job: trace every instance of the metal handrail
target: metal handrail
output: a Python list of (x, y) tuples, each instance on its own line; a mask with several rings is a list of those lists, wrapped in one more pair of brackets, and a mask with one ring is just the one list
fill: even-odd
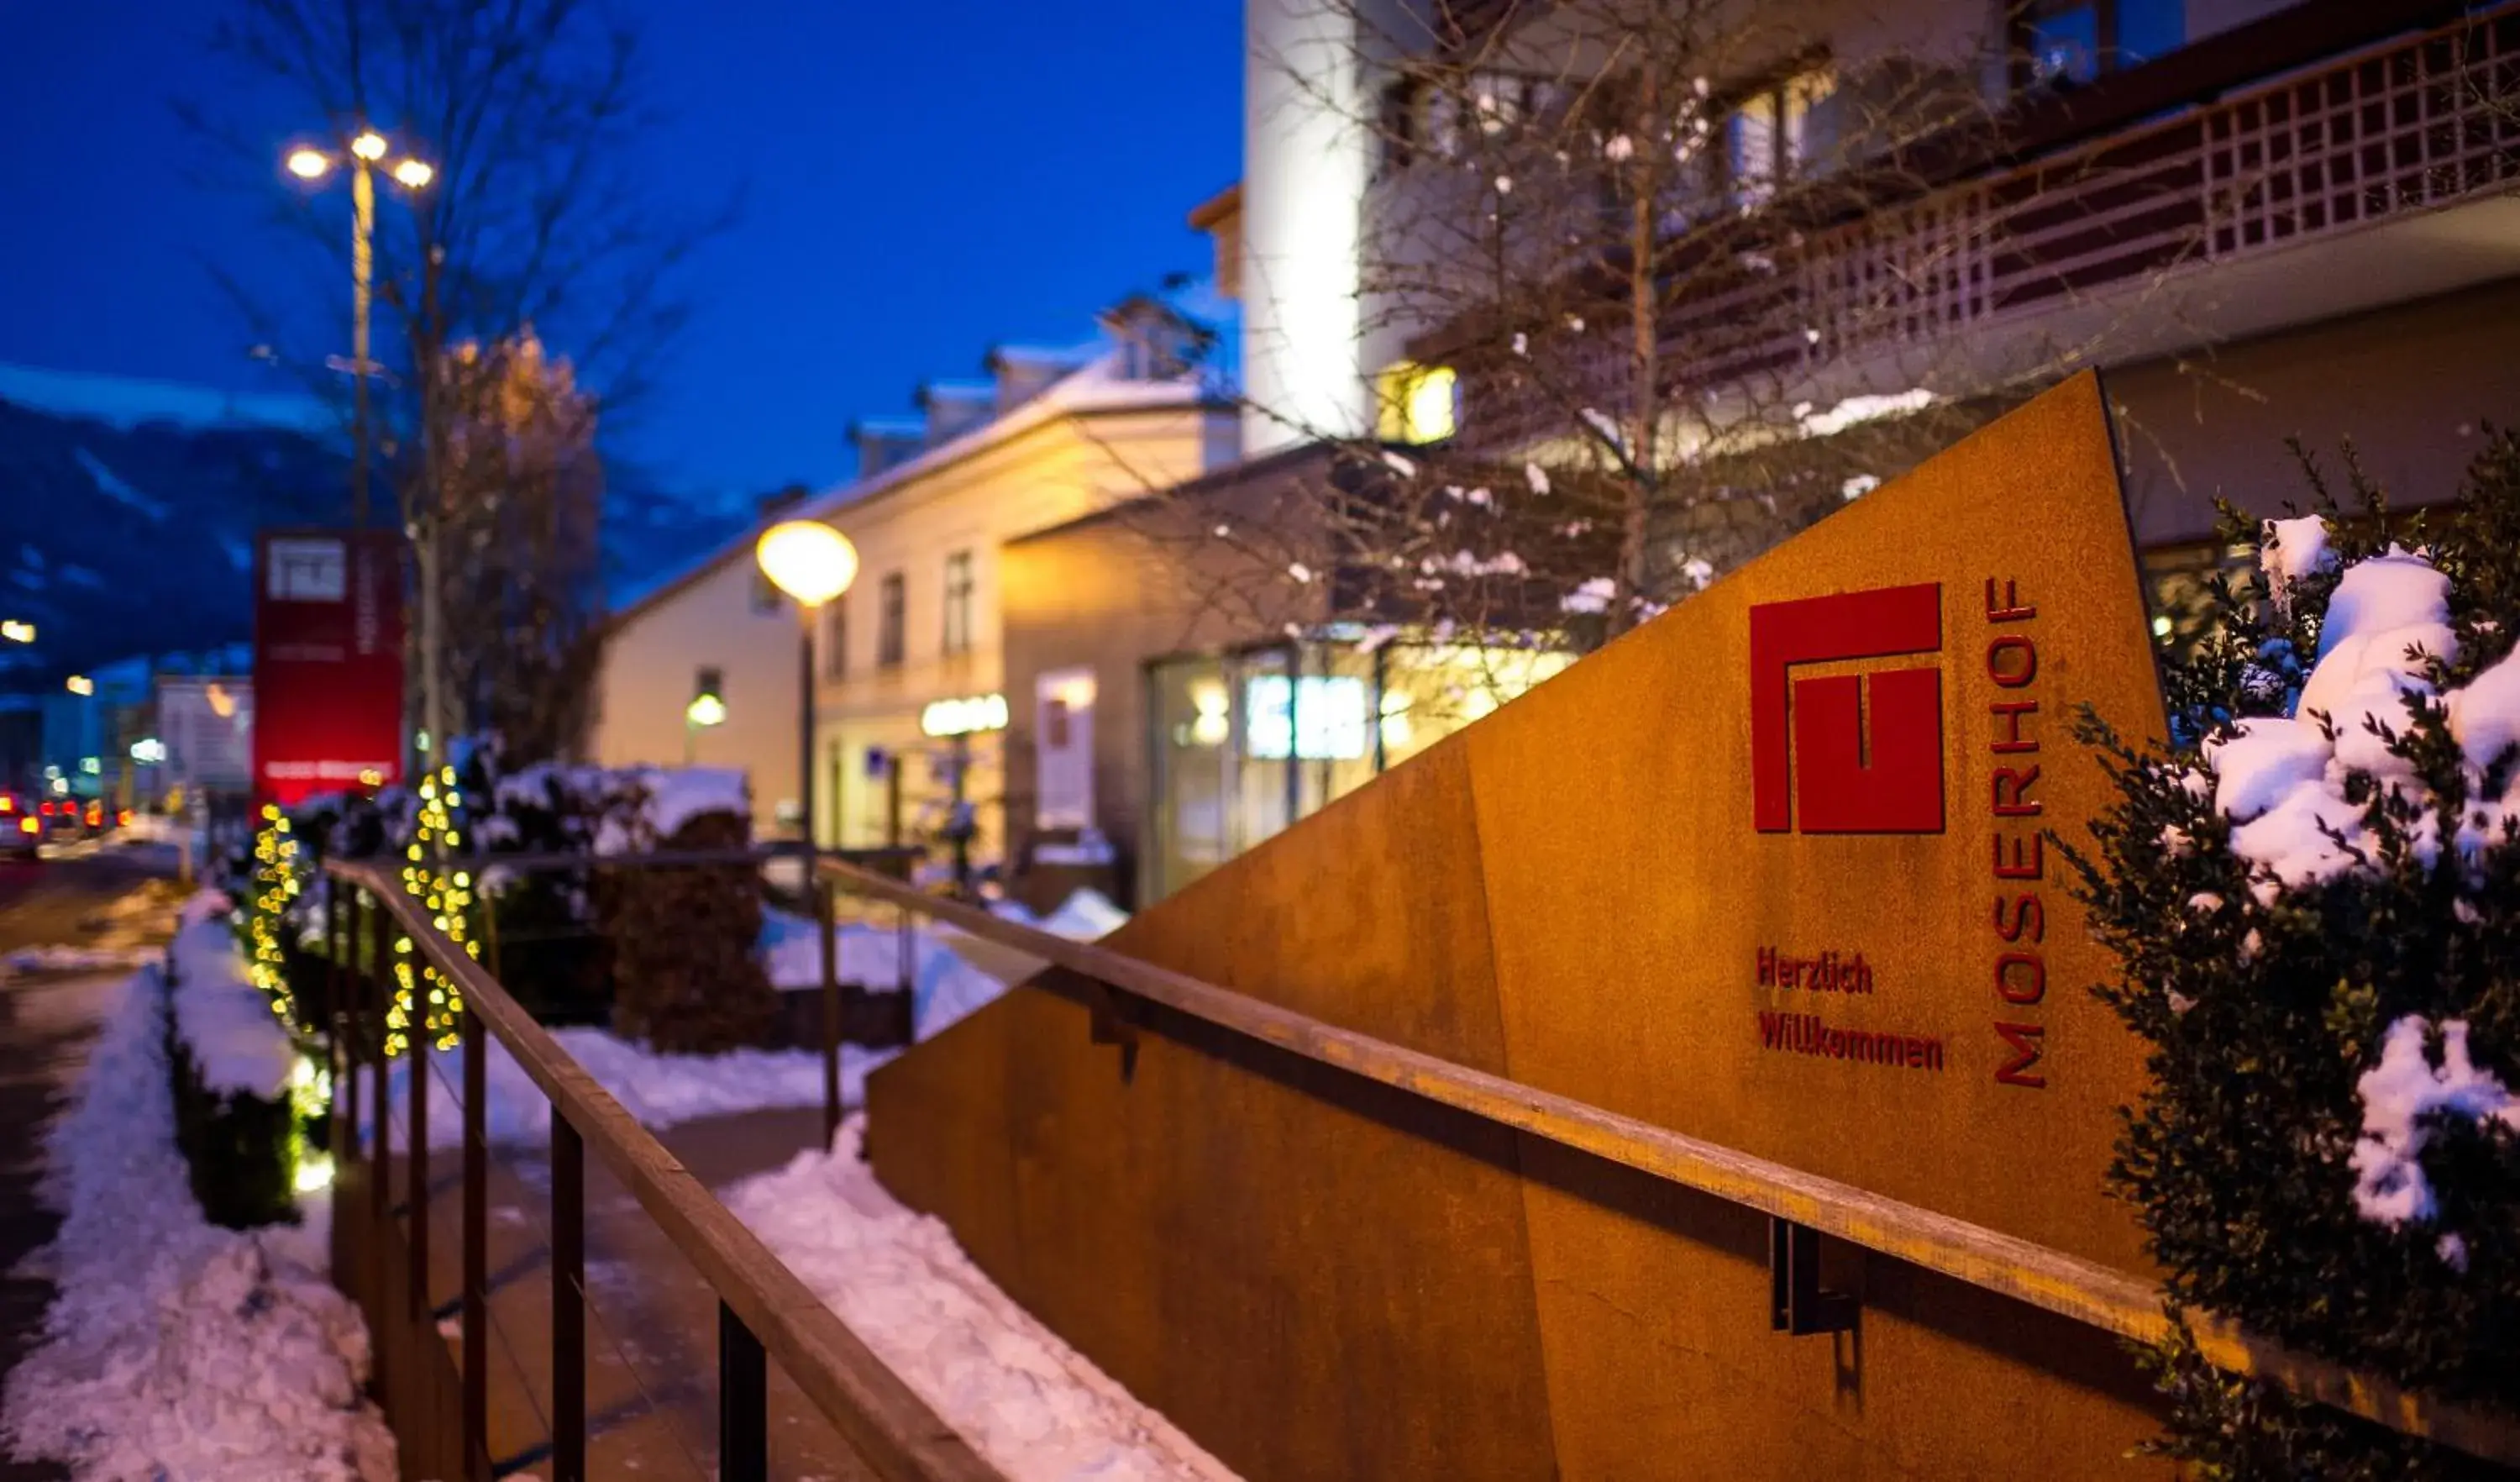
[[(764, 1396), (757, 1376), (761, 1355), (776, 1358), (804, 1395), (882, 1477), (900, 1482), (1005, 1482), (1002, 1477), (652, 1135), (591, 1076), (382, 869), (371, 863), (335, 860), (322, 866), (327, 875), (355, 890), (365, 910), (380, 910), (462, 997), (466, 1080), (467, 1230), (468, 1257), (484, 1215), (472, 1163), (484, 1147), (479, 1064), (483, 1028), (496, 1037), (550, 1101), (554, 1122), (555, 1204), (562, 1200), (562, 1162), (576, 1169), (581, 1148), (591, 1145), (722, 1303), (722, 1350), (749, 1351), (752, 1373), (741, 1386), (753, 1414), (740, 1417), (757, 1432)], [(468, 1280), (463, 1297), (468, 1347), (486, 1295)], [(427, 1178), (412, 1178), (414, 1230), (425, 1229)], [(467, 1396), (468, 1446), (477, 1458), (483, 1418)], [(554, 1386), (574, 1385), (578, 1422), (584, 1416), (582, 1365), (573, 1375), (556, 1371)], [(409, 1155), (419, 1173), (426, 1140), (416, 1117)], [(416, 1113), (426, 1106), (425, 1076), (410, 1078)], [(732, 1444), (728, 1445), (728, 1476), (740, 1475)], [(380, 1074), (375, 1098), (382, 1112), (385, 1097)], [(729, 1394), (737, 1390), (738, 1370), (724, 1382)], [(351, 939), (379, 940), (373, 929)], [(574, 1438), (582, 1465), (584, 1437)]]
[[(820, 872), (837, 887), (912, 909), (961, 930), (1225, 1030), (1477, 1117), (1810, 1229), (2132, 1340), (2159, 1343), (2175, 1330), (2163, 1290), (2138, 1278), (2049, 1247), (1366, 1035), (1131, 957), (1009, 921), (987, 911), (842, 864), (824, 863)], [(2504, 1465), (2520, 1464), (2520, 1420), (2436, 1398), (2277, 1344), (2224, 1317), (2191, 1309), (2184, 1317), (2203, 1357), (2222, 1369), (2261, 1377), (2344, 1412)]]

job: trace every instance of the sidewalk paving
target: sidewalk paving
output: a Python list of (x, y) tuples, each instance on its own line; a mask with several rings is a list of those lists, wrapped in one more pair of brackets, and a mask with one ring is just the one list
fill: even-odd
[[(657, 1478), (712, 1478), (717, 1464), (717, 1298), (591, 1148), (586, 1161), (587, 1403), (590, 1475)], [(486, 1184), (490, 1366), (488, 1438), (494, 1472), (522, 1463), (516, 1476), (549, 1476), (551, 1378), (550, 1171), (545, 1148), (491, 1147)], [(782, 1165), (821, 1140), (821, 1111), (806, 1109), (752, 1112), (689, 1122), (657, 1134), (661, 1143), (712, 1190)], [(785, 1482), (859, 1482), (877, 1475), (772, 1362), (770, 1369), (771, 1475)], [(438, 1149), (430, 1160), (430, 1294), (459, 1370), (462, 1363), (457, 1298), (462, 1286), (462, 1164), (459, 1150)], [(399, 1165), (392, 1174), (397, 1193), (405, 1186)]]

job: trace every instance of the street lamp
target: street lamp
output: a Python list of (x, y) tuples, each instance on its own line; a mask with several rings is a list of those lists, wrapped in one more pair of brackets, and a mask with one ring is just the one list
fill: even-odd
[(814, 847), (813, 747), (814, 734), (815, 636), (820, 609), (846, 591), (858, 573), (859, 560), (854, 547), (843, 534), (817, 519), (792, 519), (771, 526), (758, 539), (755, 556), (761, 570), (773, 584), (798, 604), (801, 623), (799, 709), (799, 785), (800, 833), (809, 861)]
[[(374, 171), (392, 150), (387, 139), (373, 129), (362, 129), (347, 142), (343, 152), (350, 165), (353, 210), (352, 259), (353, 294), (354, 458), (352, 480), (354, 525), (365, 528), (368, 515), (370, 320), (375, 196)], [(339, 161), (331, 154), (309, 145), (292, 149), (283, 161), (290, 173), (309, 183), (324, 178)], [(433, 179), (434, 167), (415, 157), (405, 157), (390, 166), (390, 177), (411, 191), (425, 188)]]
[(0, 639), (21, 644), (32, 644), (36, 637), (35, 624), (20, 620), (0, 620)]
[(684, 762), (687, 767), (697, 761), (697, 741), (699, 731), (722, 725), (728, 717), (728, 709), (720, 691), (719, 670), (702, 670), (697, 693), (686, 708), (686, 744)]
[(96, 691), (93, 680), (84, 675), (72, 674), (66, 680), (66, 689), (72, 695), (83, 696), (92, 696)]

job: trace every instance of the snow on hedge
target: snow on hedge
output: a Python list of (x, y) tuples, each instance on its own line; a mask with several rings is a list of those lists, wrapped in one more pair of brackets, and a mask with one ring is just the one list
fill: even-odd
[(112, 989), (104, 1025), (72, 1106), (48, 1136), (48, 1198), (66, 1214), (57, 1241), (37, 1261), (58, 1286), (39, 1344), (23, 1357), (0, 1393), (0, 1439), (22, 1456), (63, 1460), (82, 1479), (392, 1479), (394, 1445), (380, 1414), (361, 1395), (371, 1356), (357, 1312), (327, 1280), (321, 1223), (239, 1233), (207, 1225), (188, 1190), (186, 1167), (176, 1148), (156, 978), (145, 973)]
[(233, 933), (223, 921), (204, 919), (182, 928), (167, 951), (176, 978), (171, 994), (177, 1033), (190, 1052), (205, 1088), (213, 1094), (240, 1094), (276, 1101), (288, 1084), (297, 1056), (288, 1030), (273, 1010), (270, 999), (248, 980)]
[[(2472, 865), (2488, 844), (2504, 840), (2520, 817), (2520, 769), (2498, 794), (2487, 786), (2491, 768), (2520, 743), (2520, 651), (2506, 656), (2460, 687), (2439, 691), (2434, 669), (2458, 657), (2450, 612), (2451, 580), (2424, 553), (2395, 546), (2337, 570), (2327, 525), (2315, 516), (2270, 522), (2260, 561), (2274, 602), (2286, 604), (2295, 581), (2336, 570), (2313, 664), (2283, 715), (2237, 720), (2230, 738), (2205, 747), (2217, 811), (2231, 821), (2231, 851), (2257, 868), (2254, 889), (2262, 901), (2337, 876), (2364, 863), (2365, 805), (2348, 798), (2356, 780), (2405, 795), (2424, 810), (2412, 826), (2414, 854), (2429, 869), (2441, 856), (2436, 802), (2408, 759), (2391, 751), (2388, 738), (2408, 732), (2416, 704), (2439, 700), (2460, 750), (2469, 803), (2451, 841), (2460, 864)], [(2362, 1123), (2353, 1156), (2356, 1206), (2366, 1219), (2392, 1226), (2432, 1218), (2436, 1200), (2418, 1160), (2433, 1119), (2454, 1117), (2520, 1128), (2520, 1105), (2498, 1079), (2470, 1062), (2465, 1021), (2408, 1014), (2388, 1025), (2379, 1062), (2359, 1079)]]
[(743, 1181), (726, 1191), (726, 1204), (955, 1429), (1014, 1482), (1151, 1482), (1155, 1479), (1228, 1479), (1234, 1475), (1157, 1413), (1145, 1407), (998, 1289), (969, 1260), (940, 1222), (901, 1206), (878, 1184), (861, 1154), (863, 1118), (851, 1118), (830, 1151), (803, 1152), (783, 1169)]

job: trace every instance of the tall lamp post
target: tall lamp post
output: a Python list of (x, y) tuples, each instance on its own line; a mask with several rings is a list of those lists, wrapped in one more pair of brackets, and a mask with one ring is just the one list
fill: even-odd
[[(363, 129), (349, 140), (343, 152), (349, 163), (353, 205), (352, 261), (353, 296), (352, 375), (354, 390), (352, 498), (354, 525), (364, 529), (368, 516), (369, 448), (369, 389), (375, 193), (374, 173), (392, 150), (388, 141), (374, 129)], [(310, 182), (322, 179), (342, 161), (332, 153), (302, 145), (286, 156), (286, 167), (297, 178)], [(404, 157), (389, 166), (390, 177), (410, 191), (422, 190), (434, 178), (434, 167), (417, 157)]]
[(773, 525), (761, 535), (756, 546), (756, 561), (771, 583), (797, 603), (801, 623), (799, 653), (799, 748), (798, 769), (799, 831), (806, 855), (809, 886), (814, 836), (815, 636), (822, 607), (844, 593), (856, 577), (860, 561), (854, 546), (838, 531), (816, 519), (791, 519)]

